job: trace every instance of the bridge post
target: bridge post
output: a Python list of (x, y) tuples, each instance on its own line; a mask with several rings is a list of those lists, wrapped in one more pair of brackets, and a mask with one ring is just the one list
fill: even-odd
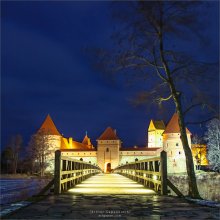
[(61, 152), (62, 151), (59, 150), (55, 151), (55, 163), (54, 178), (54, 193), (56, 194), (60, 194), (61, 192)]
[(160, 170), (161, 174), (161, 195), (167, 195), (167, 153), (164, 151), (163, 150), (160, 154), (161, 162), (161, 166)]

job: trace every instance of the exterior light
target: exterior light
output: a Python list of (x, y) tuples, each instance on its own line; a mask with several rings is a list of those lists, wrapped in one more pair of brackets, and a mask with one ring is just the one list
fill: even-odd
[(153, 175), (153, 180), (157, 180), (157, 176), (155, 175)]

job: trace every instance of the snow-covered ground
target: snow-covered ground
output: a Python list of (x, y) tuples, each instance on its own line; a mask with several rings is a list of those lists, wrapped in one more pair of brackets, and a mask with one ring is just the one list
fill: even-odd
[[(220, 202), (220, 174), (215, 172), (201, 172), (196, 174), (198, 189), (201, 197), (206, 200), (210, 200), (218, 202)], [(185, 175), (180, 175), (174, 174), (176, 175), (169, 175), (168, 178), (182, 193), (182, 194), (186, 196), (188, 193), (188, 189), (187, 176)], [(175, 195), (176, 194), (172, 192), (172, 190), (171, 189), (171, 195)]]
[(37, 194), (49, 181), (49, 179), (35, 179), (29, 178), (31, 179), (0, 179), (0, 186), (1, 190), (0, 195), (0, 205), (3, 205), (26, 199), (31, 196)]

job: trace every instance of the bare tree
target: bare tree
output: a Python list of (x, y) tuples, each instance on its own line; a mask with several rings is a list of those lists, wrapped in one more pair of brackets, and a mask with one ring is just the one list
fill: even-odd
[(205, 135), (205, 139), (207, 140), (208, 152), (208, 158), (210, 165), (212, 165), (214, 170), (220, 172), (220, 120), (216, 119), (214, 119), (207, 123), (207, 131)]
[[(200, 38), (200, 31), (204, 29), (204, 25), (201, 20), (201, 2), (189, 1), (133, 1), (131, 2), (118, 2), (114, 8), (114, 18), (120, 22), (120, 30), (113, 35), (113, 40), (118, 44), (112, 49), (107, 50), (103, 49), (98, 49), (100, 67), (105, 69), (111, 73), (123, 72), (129, 81), (134, 84), (139, 80), (143, 82), (138, 86), (143, 90), (137, 98), (138, 102), (153, 100), (153, 102), (161, 105), (168, 101), (172, 101), (175, 106), (179, 119), (179, 124), (182, 143), (186, 158), (186, 166), (188, 175), (189, 195), (193, 198), (200, 198), (197, 186), (191, 149), (190, 149), (186, 134), (185, 118), (185, 114), (197, 107), (204, 107), (205, 100), (210, 101), (209, 96), (201, 95), (201, 87), (203, 82), (209, 78), (213, 79), (212, 74), (217, 72), (212, 70), (215, 66), (213, 63), (208, 65), (204, 62), (197, 62), (190, 56), (177, 47), (181, 44), (181, 40), (192, 40), (192, 33), (195, 33), (197, 42)], [(215, 108), (210, 105), (214, 103), (210, 103), (205, 105), (212, 113), (216, 114)], [(209, 77), (206, 76), (209, 71)]]
[(10, 162), (12, 166), (12, 173), (16, 174), (17, 170), (17, 168), (19, 157), (21, 155), (19, 155), (21, 151), (23, 142), (22, 136), (18, 134), (19, 135), (12, 136), (10, 139), (10, 141), (8, 146), (7, 148), (9, 152), (10, 150), (10, 158), (11, 156)]
[(1, 156), (1, 163), (2, 165), (1, 170), (2, 172), (6, 172), (7, 174), (11, 172), (12, 170), (11, 161), (12, 163), (12, 149), (9, 147), (7, 147), (2, 151)]
[(29, 157), (32, 161), (32, 165), (35, 169), (40, 175), (40, 176), (44, 176), (45, 175), (45, 171), (49, 164), (48, 163), (48, 158), (51, 153), (50, 150), (50, 143), (48, 140), (48, 135), (45, 134), (45, 132), (38, 132), (38, 133), (31, 136), (31, 139), (28, 146)]

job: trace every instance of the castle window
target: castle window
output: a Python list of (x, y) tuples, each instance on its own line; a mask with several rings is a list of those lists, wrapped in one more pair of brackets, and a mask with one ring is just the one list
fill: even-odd
[(85, 156), (85, 153), (84, 154)]
[(180, 154), (181, 154), (180, 150), (179, 153)]
[(143, 152), (140, 153), (143, 154)]
[(106, 152), (109, 152), (109, 148), (106, 148)]
[(176, 144), (177, 148), (179, 145), (177, 142)]
[(91, 156), (91, 153), (90, 154)]
[(83, 161), (83, 158), (80, 158), (80, 161)]

